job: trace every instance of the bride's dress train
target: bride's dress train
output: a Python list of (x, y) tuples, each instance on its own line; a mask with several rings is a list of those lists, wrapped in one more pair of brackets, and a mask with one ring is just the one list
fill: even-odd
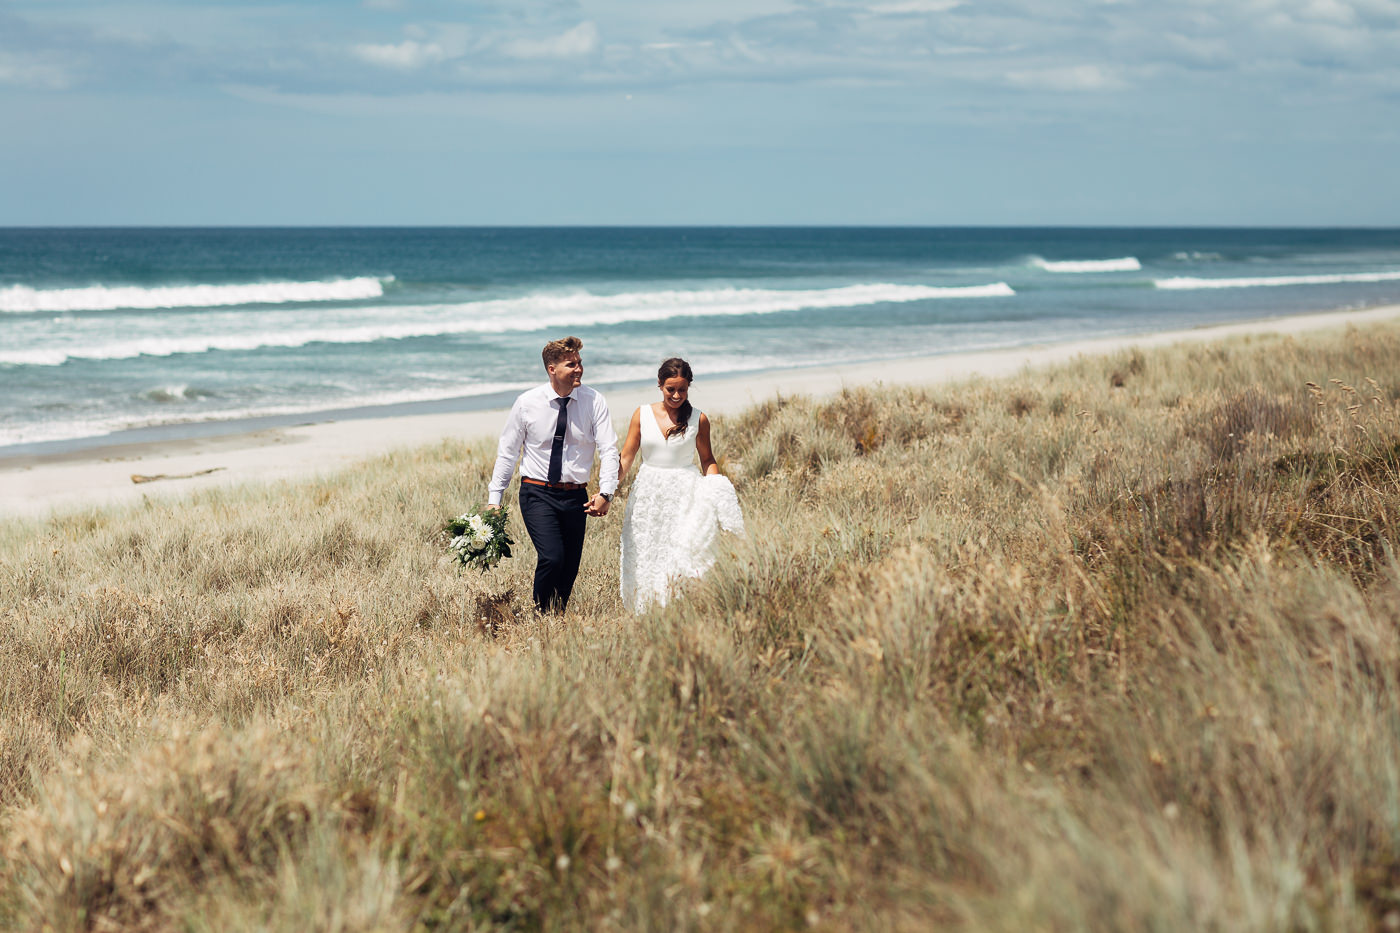
[(640, 412), (641, 430), (641, 464), (630, 491), (622, 532), (621, 561), (621, 592), (624, 603), (635, 612), (642, 612), (649, 604), (666, 605), (675, 584), (685, 579), (702, 577), (713, 565), (721, 531), (744, 534), (743, 517), (731, 481), (720, 475), (701, 476), (694, 463), (700, 411), (694, 409), (686, 432), (666, 439), (649, 406), (643, 406)]

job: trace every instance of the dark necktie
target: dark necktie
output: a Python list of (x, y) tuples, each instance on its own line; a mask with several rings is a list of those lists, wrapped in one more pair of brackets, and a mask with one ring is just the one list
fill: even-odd
[(555, 429), (548, 470), (547, 481), (551, 484), (559, 483), (561, 478), (564, 439), (567, 428), (567, 407), (572, 398), (562, 397), (558, 399), (560, 407)]

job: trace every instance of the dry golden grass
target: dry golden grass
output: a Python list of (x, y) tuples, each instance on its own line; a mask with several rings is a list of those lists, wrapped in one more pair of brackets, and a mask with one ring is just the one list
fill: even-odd
[(594, 524), (571, 614), (562, 622), (528, 613), (530, 548), (488, 575), (458, 574), (444, 561), (439, 523), (482, 495), (493, 446), (448, 444), (378, 459), (330, 480), (204, 493), (187, 502), (80, 512), (0, 528), (0, 927), (31, 930), (922, 929), (1367, 929), (1400, 924), (1400, 570), (1395, 557), (1400, 500), (1400, 328), (1380, 327), (1300, 341), (1273, 338), (1089, 360), (1054, 371), (933, 391), (850, 391), (826, 402), (778, 398), (714, 428), (754, 532), (669, 608), (632, 619), (616, 596), (618, 516)]

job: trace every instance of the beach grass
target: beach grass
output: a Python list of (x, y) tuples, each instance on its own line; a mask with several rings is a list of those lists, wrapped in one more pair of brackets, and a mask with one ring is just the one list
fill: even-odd
[(958, 929), (1344, 930), (1400, 927), (1400, 353), (1400, 326), (1377, 325), (1303, 337), (1258, 337), (1083, 359), (1054, 369), (930, 389), (864, 387), (828, 398), (780, 397), (714, 424), (716, 452), (738, 488), (750, 536), (729, 540), (713, 571), (665, 608), (632, 618), (617, 595), (620, 512), (593, 522), (569, 615), (539, 618), (528, 609), (533, 554), (516, 519), (517, 557), (484, 574), (457, 571), (445, 558), (442, 522), (483, 498), (494, 441), (400, 451), (325, 479), (203, 491), (185, 500), (76, 511), (0, 527), (0, 927), (25, 930)]

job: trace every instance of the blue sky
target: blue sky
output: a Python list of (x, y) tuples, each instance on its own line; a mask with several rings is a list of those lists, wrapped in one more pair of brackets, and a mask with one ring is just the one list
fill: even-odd
[(0, 0), (0, 224), (1087, 224), (1400, 225), (1400, 0), (1001, 0), (702, 0), (698, 2), (377, 0), (148, 0)]

